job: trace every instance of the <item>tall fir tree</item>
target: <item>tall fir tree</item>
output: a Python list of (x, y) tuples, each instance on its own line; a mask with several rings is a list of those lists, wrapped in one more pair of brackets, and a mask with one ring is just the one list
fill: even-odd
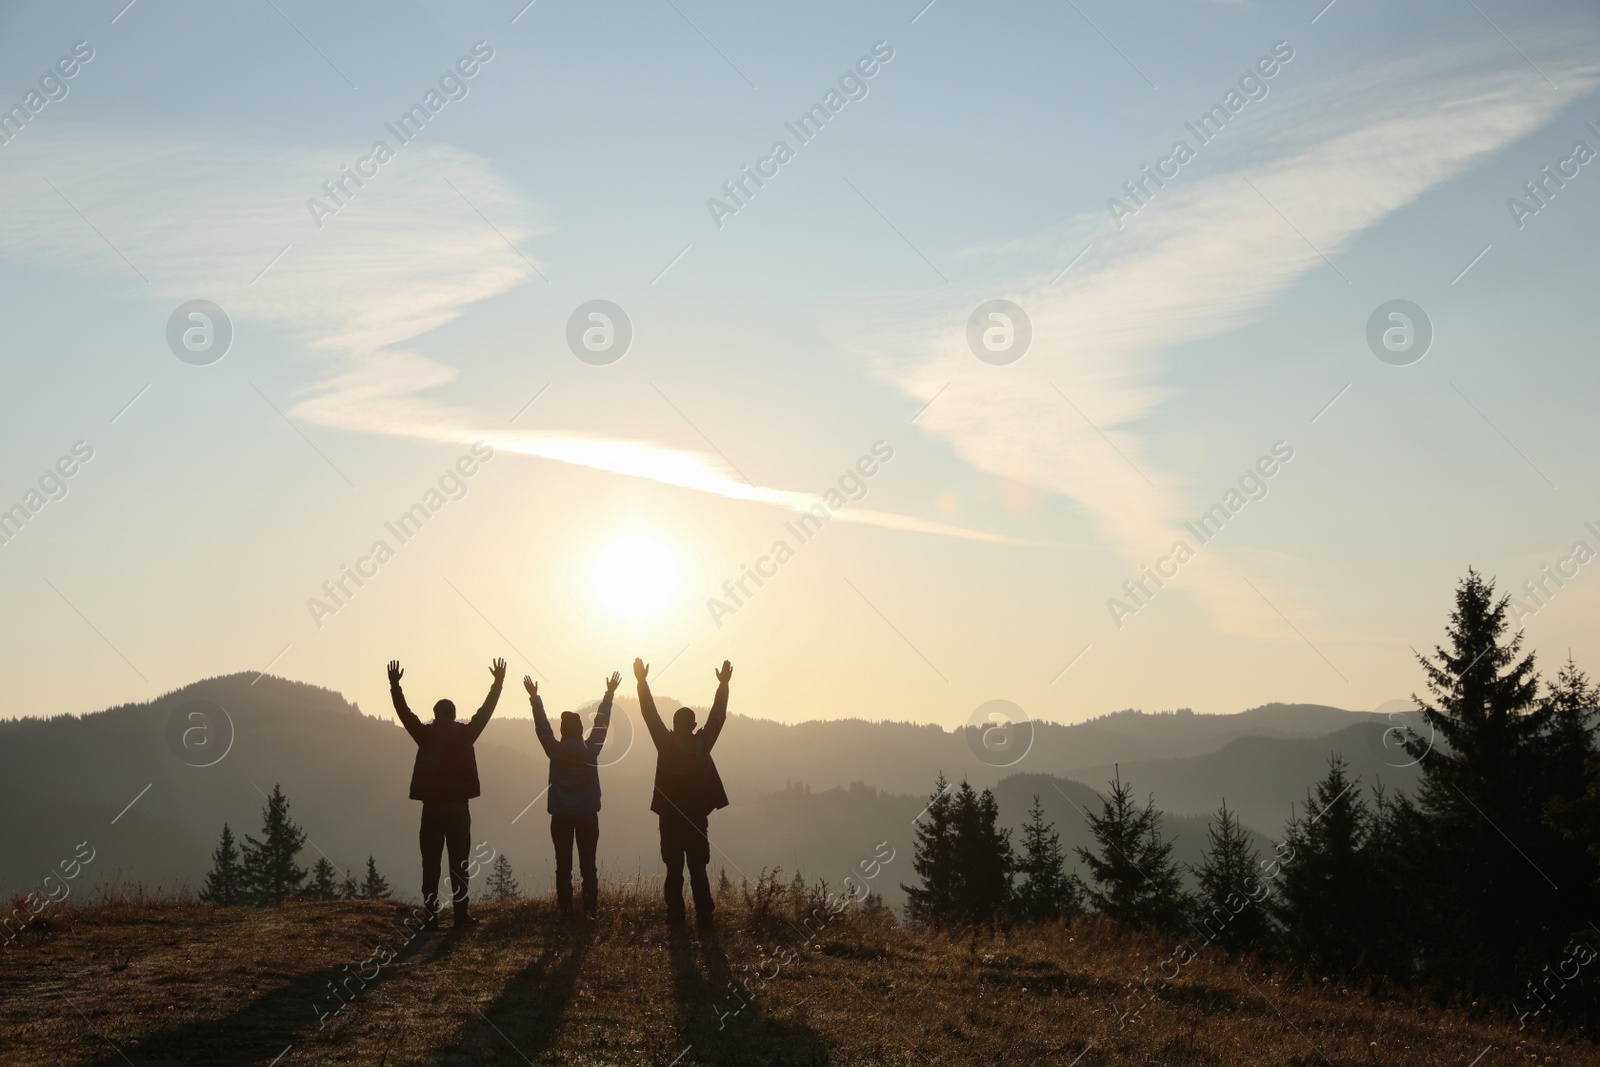
[(1427, 923), (1420, 913), (1431, 905), (1411, 891), (1420, 881), (1416, 873), (1417, 842), (1426, 831), (1412, 801), (1402, 793), (1391, 799), (1380, 783), (1373, 788), (1374, 803), (1362, 852), (1362, 867), (1368, 880), (1365, 888), (1375, 913), (1366, 928), (1365, 969), (1375, 976), (1386, 976), (1405, 984), (1414, 984), (1421, 975), (1423, 956), (1415, 931)]
[(1327, 775), (1308, 794), (1303, 815), (1288, 823), (1277, 880), (1278, 893), (1277, 916), (1284, 928), (1286, 948), (1298, 964), (1343, 975), (1361, 968), (1383, 912), (1381, 901), (1374, 899), (1367, 846), (1373, 819), (1342, 757), (1332, 754)]
[(201, 902), (216, 905), (239, 905), (247, 902), (247, 895), (240, 858), (240, 854), (230, 827), (225, 823), (218, 848), (213, 852), (213, 868), (208, 874), (199, 895)]
[(346, 871), (345, 876), (339, 884), (336, 898), (347, 900), (360, 898), (361, 892), (361, 885), (351, 872)]
[(362, 899), (373, 900), (383, 900), (390, 899), (392, 895), (389, 883), (377, 870), (374, 857), (369, 856), (366, 866), (366, 872), (360, 888), (359, 894)]
[(952, 915), (955, 885), (954, 833), (951, 821), (950, 787), (942, 772), (938, 777), (935, 791), (923, 813), (917, 817), (912, 868), (920, 880), (920, 886), (901, 885), (907, 896), (907, 912), (913, 923), (936, 926)]
[(1014, 858), (1009, 839), (1010, 831), (999, 826), (998, 806), (991, 789), (978, 793), (964, 779), (953, 798), (951, 821), (954, 834), (953, 854), (956, 877), (954, 918), (964, 923), (977, 924), (992, 922), (1004, 914), (1010, 901)]
[[(1574, 663), (1569, 659), (1543, 699), (1553, 715), (1549, 738), (1551, 791), (1556, 795), (1547, 803), (1546, 822), (1562, 836), (1564, 846), (1557, 869), (1549, 875), (1580, 901), (1575, 910), (1586, 916), (1600, 911), (1600, 754), (1596, 750), (1595, 722), (1600, 691)], [(1574, 1022), (1600, 1023), (1600, 991), (1591, 986), (1559, 1012)], [(1573, 941), (1589, 943), (1594, 931), (1586, 924), (1572, 931)]]
[(1023, 921), (1050, 921), (1081, 913), (1083, 889), (1076, 876), (1067, 873), (1059, 835), (1052, 823), (1045, 822), (1040, 797), (1036, 794), (1022, 830), (1022, 853), (1015, 868), (1022, 879), (1014, 894), (1015, 915)]
[(1161, 814), (1150, 797), (1142, 809), (1134, 803), (1131, 785), (1120, 782), (1120, 768), (1116, 769), (1110, 795), (1102, 798), (1102, 812), (1085, 816), (1098, 851), (1080, 846), (1075, 851), (1088, 868), (1093, 883), (1086, 892), (1096, 911), (1127, 927), (1174, 930), (1183, 925), (1187, 901), (1178, 864), (1171, 858), (1172, 843), (1162, 841), (1160, 830)]
[(307, 899), (322, 901), (338, 900), (340, 896), (337, 869), (324, 857), (320, 857), (313, 866), (310, 876), (311, 880), (305, 894)]
[(1523, 633), (1509, 633), (1508, 597), (1495, 595), (1494, 583), (1470, 569), (1457, 588), (1444, 644), (1420, 659), (1431, 699), (1416, 698), (1433, 737), (1411, 736), (1407, 747), (1424, 773), (1415, 804), (1427, 831), (1418, 838), (1417, 891), (1431, 903), (1422, 916), (1429, 978), (1475, 991), (1509, 992), (1519, 971), (1533, 971), (1557, 954), (1584, 919), (1585, 897), (1560, 890), (1557, 876), (1567, 870), (1571, 846), (1546, 820), (1552, 804), (1557, 745), (1552, 738), (1562, 732), (1559, 708), (1540, 699), (1534, 654), (1522, 655)]
[(260, 905), (277, 906), (299, 895), (308, 872), (294, 861), (305, 845), (306, 833), (288, 816), (289, 802), (276, 783), (263, 813), (262, 840), (246, 835), (243, 847), (243, 872), (250, 902)]
[[(520, 887), (516, 881), (511, 863), (504, 854), (499, 854), (492, 863), (486, 887), (488, 897), (491, 901), (502, 902), (518, 898), (521, 894)], [(726, 881), (725, 871), (722, 879)]]
[(1202, 852), (1202, 863), (1191, 868), (1199, 887), (1196, 922), (1203, 937), (1233, 953), (1264, 948), (1269, 944), (1273, 930), (1269, 913), (1270, 884), (1265, 880), (1259, 852), (1251, 842), (1236, 813), (1228, 810), (1225, 799), (1207, 830), (1207, 846)]

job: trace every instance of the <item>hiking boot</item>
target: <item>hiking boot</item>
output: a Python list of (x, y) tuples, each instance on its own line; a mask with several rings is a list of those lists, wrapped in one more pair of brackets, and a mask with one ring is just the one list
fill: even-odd
[(459, 909), (455, 912), (453, 924), (455, 928), (465, 928), (475, 926), (481, 923), (479, 919), (471, 915), (464, 909)]

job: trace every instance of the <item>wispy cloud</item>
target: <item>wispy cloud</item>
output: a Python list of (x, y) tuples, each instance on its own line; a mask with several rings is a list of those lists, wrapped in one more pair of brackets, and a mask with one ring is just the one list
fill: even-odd
[[(1286, 76), (1261, 111), (1203, 150), (1205, 157), (1117, 232), (1103, 211), (1068, 220), (1039, 241), (1055, 246), (1058, 264), (1095, 245), (1058, 286), (1050, 284), (1057, 268), (995, 258), (987, 285), (952, 295), (948, 289), (897, 297), (893, 322), (863, 312), (847, 312), (835, 335), (919, 405), (938, 397), (917, 425), (946, 439), (960, 456), (979, 470), (1061, 493), (1077, 502), (1133, 566), (1168, 548), (1186, 518), (1222, 487), (1190, 487), (1162, 470), (1139, 427), (1173, 391), (1162, 381), (1165, 353), (1183, 343), (1227, 333), (1257, 318), (1271, 303), (1392, 213), (1543, 124), (1597, 83), (1597, 65), (1578, 56), (1569, 36), (1547, 41), (1540, 67), (1556, 72), (1557, 93), (1497, 38), (1419, 52), (1293, 90)], [(965, 318), (979, 302), (1003, 295), (1024, 306), (1034, 323), (1034, 345), (1022, 363), (996, 368), (978, 362), (964, 345)], [(1210, 564), (1184, 576), (1223, 627), (1281, 634), (1281, 619), (1267, 615), (1231, 569)], [(1286, 595), (1273, 601), (1290, 616), (1304, 613)]]
[[(528, 245), (537, 232), (525, 200), (483, 159), (444, 145), (408, 145), (319, 230), (304, 203), (315, 193), (339, 153), (307, 148), (273, 149), (188, 141), (157, 133), (65, 123), (7, 147), (1, 183), (0, 247), (14, 256), (103, 274), (172, 304), (199, 296), (218, 301), (236, 321), (270, 324), (320, 358), (292, 415), (341, 430), (446, 442), (486, 441), (503, 451), (798, 512), (820, 502), (814, 493), (748, 484), (713, 456), (636, 440), (573, 432), (522, 432), (497, 428), (472, 412), (440, 401), (432, 391), (454, 380), (457, 370), (404, 347), (405, 343), (452, 320), (471, 304), (532, 281), (543, 268)], [(836, 514), (844, 522), (998, 543), (1006, 537), (853, 505)]]

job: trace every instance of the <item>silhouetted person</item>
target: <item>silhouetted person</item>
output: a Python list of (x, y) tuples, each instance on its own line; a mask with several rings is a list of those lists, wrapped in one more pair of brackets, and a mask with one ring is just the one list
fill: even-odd
[(636, 658), (633, 669), (637, 682), (641, 712), (658, 753), (651, 810), (658, 814), (662, 857), (667, 869), (664, 893), (670, 925), (684, 923), (683, 866), (687, 860), (698, 926), (705, 930), (711, 928), (714, 904), (707, 874), (710, 853), (708, 814), (729, 804), (726, 793), (710, 753), (726, 721), (731, 665), (727, 660), (715, 674), (719, 684), (706, 725), (697, 731), (695, 711), (683, 706), (674, 713), (672, 730), (667, 729), (657, 711), (646, 679), (648, 666)]
[(418, 746), (410, 788), (410, 799), (423, 801), (419, 838), (422, 858), (424, 904), (428, 917), (424, 928), (438, 929), (438, 889), (441, 871), (441, 852), (447, 849), (455, 926), (470, 926), (478, 921), (468, 914), (468, 885), (467, 864), (470, 845), (470, 799), (481, 795), (473, 745), (489, 721), (499, 698), (506, 670), (506, 661), (497, 658), (490, 669), (494, 680), (484, 703), (468, 723), (457, 722), (454, 702), (444, 698), (434, 704), (434, 721), (425, 724), (407, 707), (400, 683), (403, 673), (397, 660), (389, 662), (388, 671), (392, 700), (399, 719)]
[(551, 817), (551, 834), (556, 856), (556, 887), (559, 910), (563, 920), (573, 918), (572, 881), (572, 851), (576, 840), (583, 886), (583, 901), (585, 918), (596, 918), (598, 885), (595, 859), (599, 833), (598, 814), (601, 808), (601, 792), (597, 760), (606, 739), (614, 692), (622, 680), (619, 672), (609, 677), (588, 738), (584, 739), (582, 719), (576, 712), (566, 711), (561, 714), (561, 738), (557, 741), (547, 720), (537, 685), (528, 675), (523, 682), (530, 699), (537, 736), (550, 761), (546, 808)]

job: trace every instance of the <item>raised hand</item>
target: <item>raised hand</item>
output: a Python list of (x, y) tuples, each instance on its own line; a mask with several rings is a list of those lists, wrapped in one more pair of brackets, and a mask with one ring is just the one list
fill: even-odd
[(388, 665), (387, 671), (389, 680), (391, 685), (398, 685), (403, 675), (403, 671), (401, 668), (398, 660), (391, 660)]
[(633, 666), (633, 672), (636, 680), (642, 683), (646, 680), (649, 668), (640, 658), (635, 658)]
[(537, 698), (538, 694), (538, 683), (533, 680), (530, 675), (525, 675), (523, 682), (525, 690), (531, 698)]
[(620, 684), (621, 678), (620, 672), (614, 672), (606, 681), (606, 689), (607, 693), (614, 693)]
[(720, 670), (714, 671), (715, 676), (718, 680), (720, 684), (727, 684), (731, 678), (732, 670), (730, 661), (725, 660)]
[(497, 658), (493, 663), (490, 669), (496, 685), (503, 683), (507, 668), (506, 661), (502, 658)]

